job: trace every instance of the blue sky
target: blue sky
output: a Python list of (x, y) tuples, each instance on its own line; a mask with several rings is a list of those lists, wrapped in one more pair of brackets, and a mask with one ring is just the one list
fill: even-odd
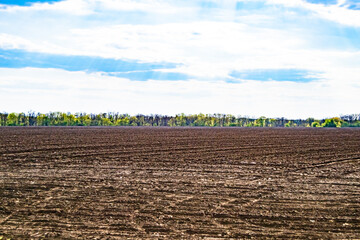
[[(5, 49), (0, 49), (0, 66), (7, 68), (23, 68), (27, 67), (46, 68), (57, 68), (69, 71), (83, 71), (88, 73), (97, 72), (101, 72), (114, 75), (115, 73), (122, 74), (150, 72), (160, 71), (164, 69), (174, 69), (177, 65), (173, 63), (141, 63), (134, 60), (126, 60), (107, 58), (92, 56), (63, 55), (59, 54), (53, 54), (33, 52), (15, 49), (3, 50)], [(148, 79), (140, 79), (144, 81)]]
[(356, 97), (360, 92), (360, 3), (353, 0), (246, 0), (208, 1), (140, 0), (74, 0), (52, 1), (4, 1), (0, 2), (0, 111), (76, 111), (97, 112), (116, 111), (133, 114), (140, 113), (174, 114), (179, 113), (229, 113), (237, 115), (280, 117), (325, 117), (359, 112)]
[(30, 6), (35, 3), (49, 3), (58, 2), (62, 0), (45, 1), (47, 0), (2, 0), (0, 3), (2, 4), (11, 5), (26, 6)]

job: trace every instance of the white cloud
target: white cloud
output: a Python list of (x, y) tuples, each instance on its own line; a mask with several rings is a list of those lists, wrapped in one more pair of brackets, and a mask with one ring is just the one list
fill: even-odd
[(303, 83), (246, 81), (240, 84), (236, 84), (221, 82), (203, 82), (195, 80), (187, 81), (158, 81), (136, 82), (125, 79), (103, 76), (96, 74), (86, 74), (82, 72), (70, 72), (54, 69), (36, 69), (32, 68), (18, 69), (10, 69), (0, 68), (0, 101), (7, 104), (0, 107), (0, 111), (15, 111), (19, 112), (31, 110), (44, 112), (51, 111), (68, 111), (75, 112), (79, 111), (96, 112), (117, 111), (123, 113), (135, 114), (140, 113), (148, 114), (155, 113), (165, 114), (188, 113), (228, 113), (254, 116), (258, 117), (262, 115), (273, 117), (305, 118), (311, 116), (319, 118), (354, 112), (358, 111), (357, 100), (360, 85), (356, 88), (352, 85), (321, 82)]
[(0, 34), (0, 48), (5, 49), (28, 49), (30, 50), (36, 48), (36, 45), (34, 44), (30, 41), (24, 38), (16, 36), (3, 33), (4, 34)]
[(302, 36), (302, 32), (294, 31), (287, 29), (282, 30), (251, 27), (245, 24), (229, 22), (194, 22), (190, 23), (181, 23), (163, 24), (151, 26), (143, 25), (122, 25), (89, 29), (83, 29), (73, 30), (72, 42), (78, 51), (89, 54), (101, 54), (105, 57), (135, 59), (147, 62), (154, 62), (158, 61), (184, 63), (177, 71), (204, 78), (224, 78), (231, 70), (295, 68), (323, 71), (341, 66), (357, 67), (360, 59), (360, 52), (337, 50), (318, 50), (310, 46), (309, 39)]
[(0, 4), (0, 12), (16, 13), (17, 12), (35, 12), (44, 11), (61, 12), (74, 15), (89, 15), (96, 14), (103, 11), (136, 11), (166, 14), (167, 15), (177, 13), (180, 11), (194, 11), (188, 7), (175, 6), (168, 1), (156, 0), (144, 0), (140, 1), (126, 0), (63, 0), (63, 1), (48, 3), (35, 3), (29, 6), (8, 5)]
[(67, 49), (65, 49), (59, 45), (54, 44), (50, 43), (46, 40), (36, 41), (32, 41), (28, 39), (18, 36), (8, 34), (4, 33), (0, 34), (0, 48), (9, 50), (10, 49), (24, 50), (32, 52), (50, 53), (55, 54), (66, 54), (68, 51), (68, 55), (76, 54), (73, 50), (72, 53)]
[[(94, 56), (119, 59), (131, 59), (144, 62), (167, 62), (180, 63), (176, 71), (194, 76), (192, 81), (160, 81), (134, 82), (126, 79), (52, 69), (0, 69), (0, 101), (8, 103), (0, 111), (25, 111), (31, 109), (41, 111), (116, 111), (134, 113), (177, 113), (218, 112), (239, 114), (296, 117), (324, 117), (358, 111), (355, 96), (359, 94), (360, 52), (358, 47), (348, 48), (340, 44), (335, 47), (323, 47), (329, 40), (316, 31), (330, 26), (311, 26), (307, 23), (287, 23), (288, 18), (293, 21), (302, 19), (302, 12), (291, 9), (305, 9), (313, 13), (309, 22), (322, 18), (350, 26), (360, 26), (359, 11), (350, 10), (342, 3), (335, 5), (312, 4), (301, 0), (268, 0), (266, 9), (235, 11), (236, 0), (213, 2), (221, 6), (214, 10), (199, 7), (201, 1), (123, 0), (68, 0), (54, 3), (38, 3), (28, 7), (13, 6), (0, 9), (0, 49), (16, 49), (53, 54)], [(302, 69), (321, 72), (321, 81), (309, 83), (269, 82), (246, 81), (240, 84), (232, 84), (223, 82), (231, 71), (249, 69)], [(288, 11), (283, 12), (275, 5), (284, 5)], [(348, 36), (334, 36), (347, 40)], [(254, 1), (242, 0), (249, 3)]]
[(88, 3), (95, 7), (99, 10), (124, 11), (135, 11), (150, 12), (160, 14), (158, 13), (167, 15), (187, 11), (193, 11), (191, 8), (183, 6), (176, 5), (168, 1), (156, 0), (144, 0), (140, 1), (126, 0), (89, 0)]
[[(45, 21), (35, 25), (25, 26), (33, 28), (33, 32), (22, 33), (24, 23), (14, 20), (15, 28), (20, 27), (16, 35), (7, 33), (0, 35), (0, 46), (56, 54), (97, 56), (109, 58), (121, 58), (134, 59), (147, 62), (160, 61), (173, 62), (186, 64), (179, 70), (205, 77), (220, 77), (226, 76), (230, 69), (279, 68), (304, 68), (317, 69), (327, 67), (333, 67), (338, 55), (334, 54), (329, 60), (327, 51), (321, 51), (311, 47), (312, 40), (303, 25), (293, 29), (289, 27), (283, 29), (257, 26), (252, 25), (257, 18), (259, 22), (278, 21), (274, 16), (264, 15), (257, 13), (249, 13), (244, 15), (234, 17), (234, 20), (241, 22), (208, 20), (204, 21), (197, 19), (187, 22), (172, 22), (153, 25), (147, 24), (113, 24), (106, 22), (99, 27), (90, 27), (83, 23), (77, 24), (78, 20), (74, 19), (64, 27), (64, 21), (59, 18), (59, 24), (51, 25)], [(166, 1), (145, 0), (141, 1), (89, 0), (70, 0), (49, 4), (35, 4), (31, 7), (10, 7), (16, 9), (52, 9), (65, 10), (88, 9), (85, 11), (92, 12), (95, 8), (130, 11), (137, 10), (166, 12), (165, 9), (182, 9), (178, 4), (173, 6)], [(316, 4), (310, 4), (300, 0), (287, 1), (281, 0), (268, 0), (268, 3), (277, 4), (284, 4), (291, 7), (301, 7), (327, 9), (332, 7)], [(224, 6), (230, 5), (234, 8), (235, 1), (228, 1)], [(344, 54), (342, 50), (337, 50), (338, 54)], [(228, 14), (228, 9), (224, 12)], [(51, 33), (46, 35), (46, 31)]]
[(326, 72), (330, 69), (359, 67), (360, 57), (360, 52), (339, 50), (317, 49), (311, 46), (311, 41), (303, 31), (288, 29), (276, 29), (255, 27), (242, 23), (205, 21), (187, 23), (174, 23), (151, 25), (136, 25), (126, 24), (111, 26), (72, 29), (60, 34), (56, 39), (32, 39), (6, 34), (0, 34), (0, 47), (22, 49), (39, 52), (56, 54), (77, 55), (98, 56), (106, 58), (129, 59), (146, 62), (168, 62), (179, 63), (178, 72), (196, 76), (201, 79), (225, 79), (230, 71), (236, 70), (257, 69), (306, 69), (315, 71)]
[(279, 4), (283, 5), (287, 7), (292, 7), (301, 8), (309, 10), (313, 12), (318, 16), (322, 18), (336, 22), (342, 24), (351, 26), (360, 27), (360, 11), (347, 8), (349, 5), (343, 0), (338, 1), (338, 4), (333, 4), (329, 5), (310, 3), (303, 0), (268, 0), (267, 3), (270, 4)]
[[(50, 11), (62, 12), (75, 15), (90, 15), (108, 11), (140, 11), (145, 13), (162, 14), (167, 16), (181, 14), (180, 16), (193, 15), (202, 10), (201, 5), (201, 1), (191, 1), (193, 2), (183, 1), (180, 3), (176, 1), (156, 0), (143, 0), (139, 1), (129, 0), (65, 0), (60, 2), (48, 3), (35, 3), (30, 6), (0, 5), (0, 12), (9, 12)], [(288, 7), (306, 9), (313, 12), (318, 16), (341, 24), (360, 27), (360, 11), (347, 8), (351, 5), (345, 0), (339, 0), (337, 4), (330, 5), (310, 3), (303, 0), (243, 0), (230, 0), (220, 2), (212, 1), (219, 7), (211, 14), (228, 19), (229, 17), (236, 18), (233, 13), (237, 2), (264, 2), (268, 4), (279, 4)]]

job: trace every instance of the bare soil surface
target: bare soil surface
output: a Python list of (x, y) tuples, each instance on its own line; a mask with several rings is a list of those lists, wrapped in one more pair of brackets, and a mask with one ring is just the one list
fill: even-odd
[(223, 128), (144, 128), (78, 127), (74, 128), (48, 127), (38, 128), (2, 127), (0, 131), (0, 236), (16, 239), (226, 239), (262, 238), (321, 239), (360, 239), (360, 129), (303, 129)]

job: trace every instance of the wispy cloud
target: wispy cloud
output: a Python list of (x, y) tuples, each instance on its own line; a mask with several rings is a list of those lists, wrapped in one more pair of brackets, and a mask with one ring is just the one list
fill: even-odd
[(235, 71), (230, 73), (230, 77), (235, 80), (239, 79), (244, 80), (270, 81), (280, 81), (301, 82), (308, 82), (320, 79), (320, 74), (315, 72), (309, 72), (305, 70), (293, 69), (269, 69), (271, 70), (263, 69), (256, 69), (258, 70), (244, 71)]

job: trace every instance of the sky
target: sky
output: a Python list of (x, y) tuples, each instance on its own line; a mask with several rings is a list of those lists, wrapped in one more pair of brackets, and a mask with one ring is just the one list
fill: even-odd
[(360, 1), (356, 0), (184, 0), (63, 0), (52, 1), (14, 0), (0, 0), (0, 112), (25, 112), (32, 111), (45, 113), (50, 111), (100, 113), (109, 112), (174, 115), (180, 113), (190, 114), (199, 113), (221, 113), (252, 117), (321, 118), (360, 113), (359, 97), (360, 93)]

